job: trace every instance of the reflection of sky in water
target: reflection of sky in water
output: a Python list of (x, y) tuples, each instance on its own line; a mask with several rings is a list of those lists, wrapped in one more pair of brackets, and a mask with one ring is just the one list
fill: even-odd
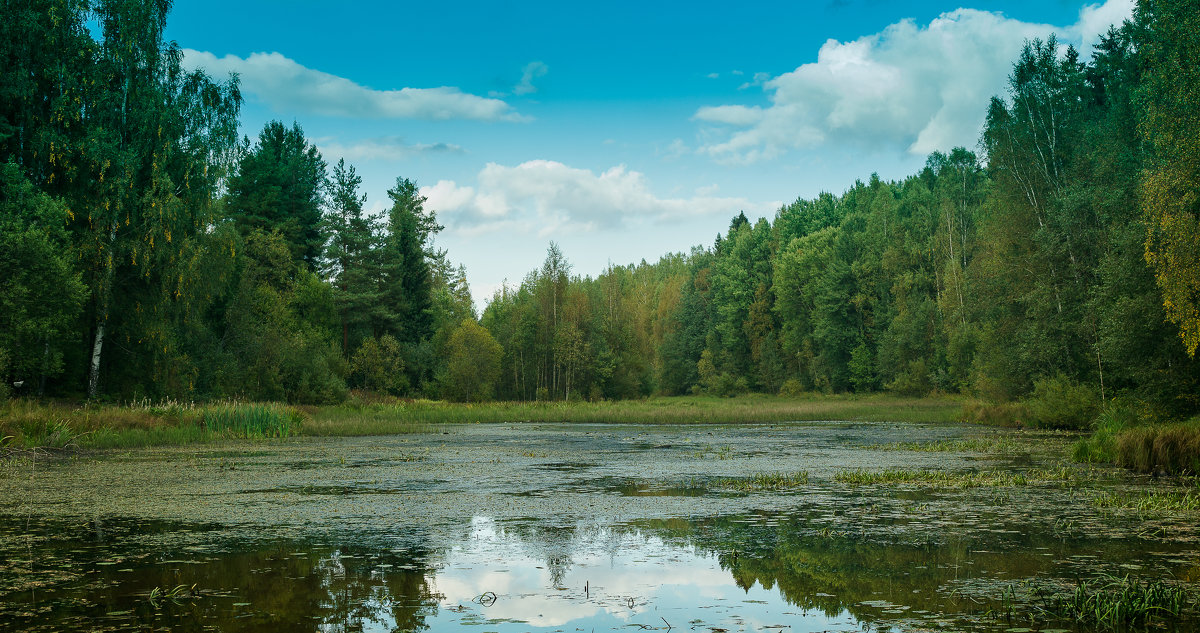
[[(859, 630), (859, 623), (845, 611), (834, 619), (817, 612), (806, 613), (784, 601), (777, 589), (767, 590), (757, 585), (746, 591), (736, 585), (731, 573), (722, 569), (715, 557), (699, 555), (692, 550), (669, 545), (656, 537), (601, 528), (568, 532), (562, 542), (548, 544), (522, 537), (519, 529), (508, 529), (486, 518), (475, 518), (469, 540), (447, 552), (429, 585), (439, 599), (437, 614), (425, 621), (434, 631), (485, 623), (487, 630), (511, 631), (539, 629), (602, 630), (639, 624), (665, 629), (667, 622), (681, 631), (695, 626), (755, 631), (774, 626), (789, 626), (791, 631)], [(498, 597), (491, 606), (483, 606), (476, 599), (489, 591)], [(384, 622), (382, 628), (364, 627), (364, 631), (390, 630)]]

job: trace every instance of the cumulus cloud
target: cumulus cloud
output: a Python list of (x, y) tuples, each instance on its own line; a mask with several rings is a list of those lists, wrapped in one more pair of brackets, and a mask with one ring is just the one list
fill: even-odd
[(306, 67), (279, 53), (255, 53), (245, 58), (232, 55), (218, 57), (208, 52), (184, 49), (184, 65), (190, 69), (201, 68), (215, 76), (239, 73), (242, 91), (252, 94), (278, 111), (298, 109), (318, 115), (368, 119), (399, 118), (436, 120), (465, 119), (492, 121), (520, 121), (526, 120), (502, 100), (471, 95), (453, 87), (417, 88), (406, 87), (395, 90), (377, 90), (360, 85), (348, 79)]
[(819, 49), (817, 60), (773, 78), (761, 80), (770, 104), (765, 107), (737, 105), (706, 106), (697, 110), (692, 119), (709, 124), (702, 134), (708, 141), (700, 150), (720, 161), (748, 162), (775, 157), (791, 149), (838, 143), (898, 146), (916, 154), (976, 144), (989, 97), (1002, 91), (1013, 62), (1025, 41), (1057, 33), (1062, 41), (1090, 47), (1109, 26), (1131, 15), (1133, 0), (1109, 0), (1103, 4), (1084, 7), (1075, 25), (1064, 27), (1018, 21), (993, 12), (960, 9), (943, 14), (924, 27), (909, 19), (890, 25), (881, 32), (847, 42), (829, 40)]
[(523, 68), (522, 77), (518, 84), (512, 88), (515, 95), (524, 95), (537, 92), (537, 87), (533, 85), (534, 80), (546, 75), (548, 71), (548, 66), (544, 63), (540, 61), (535, 61), (528, 64)]
[(743, 210), (753, 213), (764, 213), (778, 206), (777, 202), (757, 204), (742, 198), (725, 198), (699, 194), (690, 198), (661, 198), (654, 195), (645, 176), (620, 165), (597, 174), (590, 170), (575, 168), (555, 161), (533, 160), (512, 167), (490, 163), (478, 174), (476, 186), (460, 185), (453, 181), (445, 180), (421, 189), (429, 208), (435, 209), (452, 230), (470, 235), (503, 228), (543, 236), (553, 233), (632, 227), (698, 216), (724, 216)]
[(463, 148), (457, 145), (444, 143), (426, 144), (409, 144), (399, 137), (380, 137), (364, 139), (347, 145), (332, 139), (323, 139), (316, 142), (320, 151), (327, 159), (340, 157), (352, 162), (357, 161), (396, 161), (423, 154), (440, 153), (464, 153)]

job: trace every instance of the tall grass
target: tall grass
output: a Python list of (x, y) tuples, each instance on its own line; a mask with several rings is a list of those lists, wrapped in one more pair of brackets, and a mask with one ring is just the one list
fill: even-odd
[(213, 435), (242, 438), (287, 437), (297, 434), (301, 426), (303, 417), (297, 409), (273, 403), (263, 404), (251, 403), (249, 404), (220, 404), (206, 407), (200, 411), (200, 420), (206, 430)]
[(1181, 474), (1200, 474), (1200, 417), (1184, 422), (1162, 423), (1150, 412), (1140, 411), (1128, 404), (1113, 404), (1100, 414), (1093, 434), (1076, 442), (1072, 450), (1072, 456), (1076, 461), (1094, 463), (1115, 463), (1140, 473)]
[(160, 445), (180, 445), (230, 438), (284, 437), (298, 433), (303, 415), (295, 408), (273, 403), (217, 403), (203, 405), (173, 401), (156, 402), (142, 401), (119, 405), (77, 405), (18, 400), (0, 404), (0, 451), (9, 452), (36, 449), (88, 449), (129, 448)]
[(808, 421), (868, 421), (950, 423), (958, 420), (962, 402), (952, 398), (910, 398), (878, 394), (867, 396), (830, 396), (784, 397), (751, 395), (734, 398), (691, 396), (608, 402), (501, 402), (470, 404), (390, 399), (369, 401), (360, 396), (338, 406), (296, 408), (276, 403), (199, 403), (142, 400), (120, 405), (80, 405), (19, 400), (0, 404), (0, 435), (8, 451), (34, 447), (125, 448), (156, 445), (186, 444), (224, 438), (268, 438), (301, 435), (324, 436), (356, 436), (425, 432), (448, 425), (467, 423), (499, 423), (720, 424)]
[(1158, 581), (1140, 581), (1126, 577), (1104, 576), (1097, 580), (1080, 582), (1070, 594), (1052, 597), (1046, 604), (1044, 610), (1063, 619), (1073, 620), (1083, 625), (1111, 630), (1127, 630), (1134, 627), (1147, 628), (1177, 620), (1192, 604), (1192, 599), (1182, 587)]
[(1116, 463), (1138, 472), (1147, 473), (1157, 472), (1173, 474), (1200, 474), (1200, 423), (1194, 420), (1186, 423), (1158, 426), (1133, 428), (1122, 432), (1115, 438)]

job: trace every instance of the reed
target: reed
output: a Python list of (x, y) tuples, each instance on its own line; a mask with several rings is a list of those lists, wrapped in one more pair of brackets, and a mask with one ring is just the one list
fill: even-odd
[(714, 481), (712, 485), (719, 488), (746, 492), (755, 491), (779, 491), (799, 488), (807, 485), (809, 480), (809, 474), (806, 470), (781, 473), (761, 473), (742, 478), (721, 478)]
[(223, 437), (248, 438), (280, 438), (295, 435), (300, 430), (303, 417), (297, 409), (274, 403), (230, 403), (210, 406), (200, 410), (199, 419), (204, 428), (212, 435)]
[(1121, 432), (1115, 436), (1115, 461), (1120, 465), (1141, 473), (1178, 474), (1200, 474), (1200, 421), (1194, 420), (1185, 423), (1132, 428)]
[(1127, 577), (1103, 576), (1095, 580), (1080, 582), (1069, 594), (1050, 597), (1043, 608), (1049, 614), (1087, 626), (1112, 630), (1127, 630), (1134, 627), (1141, 628), (1164, 626), (1177, 619), (1192, 606), (1192, 600), (1187, 591), (1180, 586), (1159, 581), (1141, 581)]

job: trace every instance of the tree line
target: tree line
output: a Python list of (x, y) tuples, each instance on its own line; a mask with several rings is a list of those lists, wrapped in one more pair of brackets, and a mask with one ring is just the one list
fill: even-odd
[(650, 263), (610, 268), (596, 278), (573, 276), (563, 254), (552, 244), (542, 268), (497, 293), (481, 317), (504, 351), (496, 391), (501, 398), (628, 398), (658, 393), (829, 392), (971, 393), (994, 401), (1052, 395), (1095, 402), (1123, 396), (1172, 415), (1200, 411), (1200, 365), (1195, 359), (1200, 298), (1200, 144), (1199, 18), (1186, 2), (1141, 2), (1133, 19), (1106, 32), (1087, 61), (1054, 38), (1026, 43), (1013, 67), (1006, 93), (988, 103), (979, 154), (960, 148), (930, 156), (921, 172), (895, 183), (872, 176), (839, 195), (825, 194), (787, 204), (772, 218), (751, 222), (740, 213), (712, 245)]
[(841, 193), (798, 200), (755, 222), (738, 213), (711, 245), (630, 266), (612, 266), (596, 277), (574, 275), (566, 255), (552, 242), (542, 267), (497, 292), (477, 319), (464, 275), (432, 241), (442, 228), (412, 180), (397, 178), (384, 216), (368, 215), (355, 168), (340, 161), (331, 169), (297, 124), (268, 123), (253, 142), (237, 135), (241, 98), (236, 77), (222, 80), (182, 68), (180, 48), (162, 38), (169, 0), (0, 0), (0, 271), (0, 376), (29, 393), (118, 398), (241, 398), (336, 403), (353, 387), (396, 395), (472, 400), (616, 399), (681, 393), (962, 392), (1002, 401), (1057, 391), (1096, 401), (1126, 396), (1175, 415), (1199, 410), (1200, 202), (1200, 18), (1186, 2), (1142, 0), (1131, 20), (1102, 37), (1088, 59), (1053, 39), (1028, 42), (1014, 64), (1006, 94), (991, 99), (978, 153), (961, 148), (931, 155), (920, 172), (897, 182), (872, 176)]

